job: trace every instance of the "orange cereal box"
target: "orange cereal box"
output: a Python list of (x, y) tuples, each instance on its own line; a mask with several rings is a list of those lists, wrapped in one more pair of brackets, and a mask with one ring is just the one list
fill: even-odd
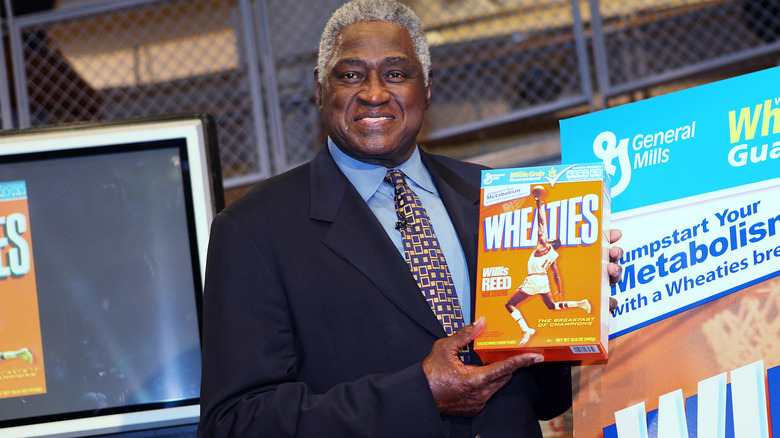
[(601, 163), (488, 170), (482, 172), (479, 243), (475, 316), (486, 316), (486, 327), (474, 343), (475, 350), (486, 364), (520, 352), (539, 352), (549, 361), (603, 360), (608, 358), (609, 279), (606, 269), (610, 244), (608, 237), (610, 214), (609, 179)]
[(0, 182), (0, 398), (19, 397), (45, 393), (46, 389), (41, 332), (40, 328), (37, 292), (33, 259), (26, 185), (25, 181)]

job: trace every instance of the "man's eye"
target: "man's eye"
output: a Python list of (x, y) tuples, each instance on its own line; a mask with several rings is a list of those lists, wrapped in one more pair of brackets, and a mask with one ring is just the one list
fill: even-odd
[(387, 76), (388, 78), (393, 79), (402, 79), (406, 76), (401, 72), (393, 71), (395, 72), (390, 72)]
[(348, 80), (355, 80), (359, 78), (359, 76), (357, 73), (351, 72), (347, 72), (349, 73), (344, 73), (342, 76), (343, 79)]

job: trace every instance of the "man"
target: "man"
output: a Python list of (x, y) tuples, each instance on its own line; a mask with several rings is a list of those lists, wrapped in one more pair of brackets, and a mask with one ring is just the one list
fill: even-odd
[(556, 239), (551, 242), (547, 240), (547, 231), (544, 210), (539, 197), (535, 197), (538, 228), (537, 235), (537, 244), (528, 261), (527, 268), (527, 275), (523, 283), (510, 298), (505, 305), (507, 310), (513, 318), (520, 326), (523, 333), (519, 346), (524, 346), (537, 331), (528, 326), (517, 306), (528, 297), (539, 295), (549, 310), (559, 310), (576, 307), (581, 308), (590, 314), (591, 306), (587, 299), (576, 301), (563, 301), (557, 302), (553, 299), (548, 276), (548, 269), (552, 272), (559, 296), (563, 297), (563, 290), (557, 264), (558, 254), (556, 250), (561, 246), (560, 239)]
[(400, 169), (426, 209), (439, 240), (465, 317), (470, 317), (476, 259), (480, 167), (424, 153), (415, 143), (431, 93), (427, 45), (418, 18), (406, 7), (390, 0), (358, 0), (341, 7), (325, 26), (315, 78), (315, 97), (330, 139), (311, 162), (261, 183), (218, 215), (213, 224), (204, 298), (202, 411), (199, 436), (340, 437), (472, 437), (541, 436), (538, 419), (555, 417), (571, 404), (570, 372), (567, 364), (538, 364), (541, 355), (525, 354), (485, 366), (463, 364), (457, 354), (485, 328), (482, 318), (449, 337), (421, 293), (405, 259), (395, 203), (396, 189), (384, 180), (390, 169)]

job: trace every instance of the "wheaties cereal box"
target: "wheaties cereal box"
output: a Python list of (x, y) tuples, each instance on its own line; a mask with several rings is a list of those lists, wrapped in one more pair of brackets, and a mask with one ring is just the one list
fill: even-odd
[(32, 245), (27, 198), (26, 185), (24, 181), (0, 182), (0, 398), (23, 396), (46, 393), (42, 345), (34, 267), (32, 255)]
[(609, 260), (609, 238), (610, 202), (608, 177), (601, 163), (488, 170), (482, 172), (477, 288), (475, 316), (486, 316), (486, 327), (474, 343), (475, 350), (486, 364), (521, 352), (540, 352), (547, 361), (580, 360), (602, 360), (608, 357), (609, 278), (605, 268)]

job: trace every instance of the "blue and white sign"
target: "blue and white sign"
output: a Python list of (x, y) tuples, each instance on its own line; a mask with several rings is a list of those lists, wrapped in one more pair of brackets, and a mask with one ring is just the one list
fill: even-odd
[(612, 181), (613, 213), (780, 177), (780, 67), (766, 70), (565, 120), (560, 121), (563, 164), (603, 160)]
[(610, 336), (614, 338), (780, 274), (780, 67), (762, 71), (566, 120), (560, 122), (563, 163), (602, 161), (611, 178), (613, 225), (625, 234), (619, 245), (626, 251), (621, 263), (624, 269), (623, 280), (611, 290), (619, 305), (610, 322)]

